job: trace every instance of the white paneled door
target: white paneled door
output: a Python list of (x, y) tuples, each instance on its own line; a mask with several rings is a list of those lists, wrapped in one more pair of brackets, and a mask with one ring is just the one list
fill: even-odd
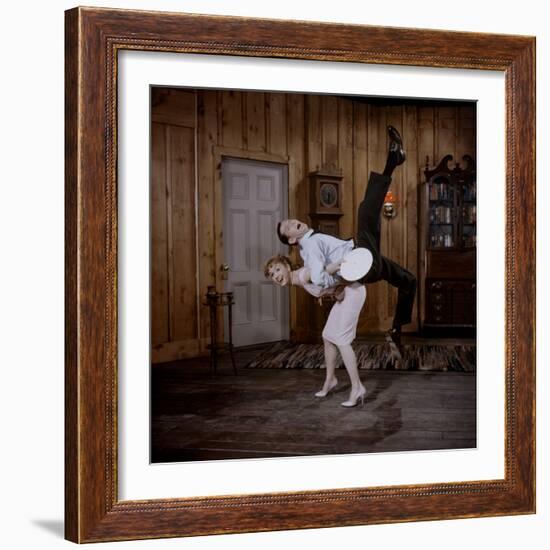
[(284, 254), (286, 247), (280, 243), (276, 233), (277, 223), (288, 216), (287, 165), (236, 159), (224, 159), (222, 164), (223, 186), (223, 220), (224, 264), (220, 267), (225, 273), (225, 290), (234, 292), (233, 321), (233, 342), (236, 347), (288, 339), (288, 318), (289, 302), (288, 289), (278, 287), (264, 277), (263, 268), (266, 260), (275, 254)]

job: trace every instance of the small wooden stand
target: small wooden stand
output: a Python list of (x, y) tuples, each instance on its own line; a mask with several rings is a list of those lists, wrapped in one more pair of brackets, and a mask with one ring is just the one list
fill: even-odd
[[(229, 351), (235, 376), (237, 373), (237, 369), (233, 353), (232, 332), (232, 306), (234, 305), (233, 292), (217, 293), (214, 286), (208, 286), (206, 297), (206, 301), (203, 305), (208, 306), (210, 311), (210, 344), (206, 345), (210, 352), (210, 371), (211, 375), (216, 374), (217, 370), (218, 351)], [(218, 307), (228, 307), (228, 322), (229, 342), (217, 342), (218, 327), (217, 318), (218, 318), (217, 311)]]

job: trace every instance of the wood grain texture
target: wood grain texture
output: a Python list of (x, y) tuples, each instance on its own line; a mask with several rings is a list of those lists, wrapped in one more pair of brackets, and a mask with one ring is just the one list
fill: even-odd
[[(473, 373), (371, 370), (361, 372), (368, 388), (368, 397), (364, 405), (352, 413), (334, 403), (348, 391), (346, 387), (336, 394), (334, 399), (312, 400), (310, 391), (322, 385), (325, 373), (320, 369), (244, 368), (247, 364), (262, 357), (271, 348), (270, 344), (240, 351), (235, 357), (239, 376), (209, 376), (209, 357), (160, 365), (151, 372), (151, 459), (152, 463), (242, 458), (264, 458), (362, 453), (476, 448), (476, 377)], [(220, 361), (220, 373), (231, 374), (232, 368), (228, 355), (223, 355)], [(411, 345), (422, 346), (440, 343), (436, 341), (423, 340)], [(262, 394), (262, 407), (257, 407), (257, 397)], [(230, 415), (219, 414), (221, 409), (232, 410)], [(317, 427), (312, 438), (312, 426)]]
[(337, 136), (338, 168), (342, 171), (343, 177), (343, 182), (341, 192), (341, 208), (346, 214), (340, 220), (340, 235), (344, 238), (355, 237), (354, 226), (354, 220), (356, 217), (356, 209), (354, 203), (354, 179), (353, 166), (354, 144), (353, 139), (354, 135), (353, 128), (353, 103), (351, 100), (339, 98), (337, 103), (338, 107), (338, 131)]
[(169, 303), (168, 237), (167, 226), (167, 168), (166, 164), (167, 152), (166, 146), (167, 136), (167, 128), (164, 124), (151, 123), (151, 151), (152, 175), (150, 199), (151, 203), (150, 211), (151, 215), (151, 341), (153, 346), (170, 340)]
[(172, 341), (191, 340), (198, 338), (197, 315), (197, 294), (195, 192), (195, 146), (193, 129), (170, 127), (170, 166), (171, 192), (169, 198), (171, 213), (171, 226), (170, 255), (172, 259), (171, 282), (172, 303), (171, 328)]
[(266, 151), (266, 115), (265, 94), (261, 92), (256, 93), (252, 92), (245, 94), (246, 98), (247, 122), (247, 148), (251, 150)]
[[(76, 541), (80, 539), (79, 510), (80, 486), (78, 482), (79, 472), (78, 467), (80, 450), (78, 435), (80, 418), (78, 412), (78, 360), (78, 242), (79, 236), (78, 217), (79, 131), (77, 115), (80, 109), (78, 85), (65, 93), (65, 269), (65, 301), (64, 305), (65, 325), (65, 408), (64, 428), (65, 438), (65, 474), (66, 478), (64, 498), (65, 516), (65, 539)], [(80, 63), (78, 41), (78, 12), (74, 10), (66, 13), (65, 26), (65, 74), (66, 82), (77, 83)]]
[(195, 128), (195, 94), (193, 90), (189, 91), (180, 89), (160, 88), (152, 88), (151, 93), (151, 102), (152, 106), (151, 113), (153, 122), (181, 126), (191, 128)]
[[(348, 525), (530, 513), (535, 510), (535, 368), (535, 237), (534, 233), (535, 199), (535, 38), (528, 37), (428, 31), (408, 29), (227, 18), (89, 8), (77, 8), (66, 13), (66, 54), (67, 58), (66, 127), (67, 151), (66, 174), (66, 537), (72, 541), (83, 542)], [(506, 273), (506, 476), (499, 480), (269, 494), (142, 501), (119, 501), (117, 494), (117, 398), (116, 329), (117, 323), (116, 250), (116, 54), (119, 48), (308, 59), (504, 70), (506, 81), (507, 184)]]
[[(213, 147), (218, 144), (217, 121), (217, 91), (202, 91), (198, 92), (197, 112), (197, 167), (198, 189), (198, 226), (200, 230), (198, 236), (199, 258), (199, 296), (205, 296), (208, 286), (216, 284), (215, 229), (214, 210), (212, 206), (215, 194), (215, 171), (212, 156)], [(201, 340), (205, 340), (209, 332), (209, 315), (202, 305), (199, 309), (199, 321)], [(205, 347), (201, 345), (201, 352), (205, 351)]]
[[(418, 176), (418, 181), (422, 181), (424, 177), (424, 171), (427, 164), (433, 165), (435, 156), (435, 107), (421, 107), (418, 111), (418, 147), (417, 152)], [(417, 250), (418, 274), (418, 280), (423, 281), (426, 271), (426, 260), (425, 255), (421, 255), (421, 251)], [(423, 285), (418, 285), (416, 305), (417, 309), (417, 318), (419, 321), (419, 312), (424, 311), (424, 306), (425, 299)], [(418, 208), (428, 208), (427, 196), (421, 194), (422, 187), (420, 187), (417, 193)], [(417, 218), (420, 223), (420, 232), (421, 238), (427, 238), (427, 227), (421, 223), (425, 218), (418, 213)]]
[(268, 151), (273, 154), (282, 155), (286, 155), (287, 149), (286, 120), (286, 94), (278, 93), (269, 93), (265, 95), (267, 100), (266, 113), (266, 124), (268, 129), (267, 133)]
[[(402, 236), (405, 256), (403, 265), (420, 280), (418, 265), (418, 206), (417, 201), (419, 180), (418, 157), (418, 108), (406, 105), (403, 109), (403, 138), (407, 148), (407, 162), (402, 166), (403, 188), (400, 207), (405, 218), (403, 226), (404, 232)], [(415, 331), (418, 327), (418, 310), (419, 300), (417, 296), (414, 307), (413, 321), (409, 327)]]
[[(106, 78), (106, 58), (96, 56), (105, 46), (101, 41), (100, 32), (96, 25), (78, 11), (67, 13), (68, 51), (67, 56), (75, 61), (67, 68), (70, 85), (66, 93), (69, 109), (66, 114), (70, 140), (67, 144), (68, 159), (66, 176), (68, 224), (75, 231), (67, 235), (68, 308), (72, 312), (67, 319), (67, 349), (74, 352), (66, 357), (67, 387), (67, 417), (72, 420), (67, 425), (66, 439), (68, 464), (67, 493), (74, 498), (67, 506), (66, 531), (70, 540), (84, 541), (105, 518), (114, 488), (112, 483), (108, 486), (107, 477), (113, 479), (112, 452), (108, 450), (113, 424), (112, 418), (107, 425), (107, 392), (113, 392), (106, 373), (114, 366), (106, 354), (106, 327), (116, 331), (112, 311), (107, 309), (107, 292), (111, 294), (111, 306), (116, 303), (112, 283), (107, 276), (112, 251), (105, 241), (112, 239), (113, 225), (107, 225), (107, 209), (113, 208), (106, 186), (97, 184), (108, 181), (106, 168), (105, 147), (106, 141), (113, 143), (113, 127), (107, 128), (105, 107), (108, 87), (113, 86)], [(77, 74), (71, 74), (76, 61), (78, 69)], [(108, 161), (112, 163), (111, 151)]]
[[(305, 96), (301, 94), (289, 94), (287, 100), (287, 146), (289, 158), (289, 218), (295, 219), (307, 212), (309, 206), (308, 191), (308, 182), (306, 174), (305, 141)], [(294, 340), (300, 340), (300, 335), (307, 329), (299, 324), (300, 313), (308, 309), (308, 298), (304, 293), (300, 292), (294, 286), (290, 291), (290, 337)], [(291, 257), (292, 261), (297, 262), (296, 251)]]
[(321, 96), (321, 120), (322, 142), (322, 161), (323, 167), (332, 170), (336, 170), (339, 168), (338, 163), (338, 108), (338, 98), (331, 96)]
[[(153, 122), (151, 128), (151, 157), (152, 161), (150, 198), (151, 202), (151, 305), (151, 328), (152, 362), (156, 363), (167, 357), (167, 350), (173, 350), (173, 359), (200, 353), (200, 323), (198, 301), (197, 241), (195, 193), (196, 186), (195, 159), (195, 130), (181, 125)], [(188, 116), (195, 121), (195, 93), (175, 90), (169, 96), (173, 105), (184, 106)], [(167, 109), (163, 109), (161, 120), (169, 120)], [(153, 100), (152, 118), (156, 119), (156, 107)], [(162, 97), (168, 96), (161, 89)], [(178, 92), (182, 92), (182, 97), (178, 97)]]
[(235, 91), (224, 91), (220, 93), (222, 99), (221, 110), (222, 144), (227, 147), (241, 148), (243, 143), (242, 106), (242, 96), (241, 92)]
[(476, 105), (472, 103), (472, 105), (460, 107), (457, 114), (457, 142), (456, 149), (457, 161), (462, 161), (464, 155), (468, 154), (477, 159), (476, 150)]

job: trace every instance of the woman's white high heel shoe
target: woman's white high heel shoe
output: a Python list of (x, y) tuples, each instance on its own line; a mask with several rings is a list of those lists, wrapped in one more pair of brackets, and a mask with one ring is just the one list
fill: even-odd
[(337, 386), (338, 382), (336, 378), (334, 378), (331, 383), (327, 386), (326, 382), (322, 389), (316, 393), (315, 392), (315, 397), (325, 397)]
[(365, 386), (361, 386), (357, 391), (352, 391), (351, 395), (349, 400), (340, 404), (344, 407), (355, 407), (360, 400), (363, 407), (366, 391)]

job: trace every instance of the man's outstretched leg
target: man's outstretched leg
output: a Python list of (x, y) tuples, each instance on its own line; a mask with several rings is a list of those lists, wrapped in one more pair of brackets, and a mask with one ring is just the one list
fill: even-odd
[(383, 280), (398, 288), (398, 300), (392, 328), (388, 333), (389, 341), (397, 346), (395, 351), (400, 355), (400, 338), (402, 325), (410, 323), (412, 319), (412, 312), (416, 290), (416, 279), (414, 275), (396, 263), (380, 255), (380, 232), (381, 214), (384, 200), (389, 187), (394, 169), (405, 161), (406, 157), (401, 137), (396, 129), (389, 125), (388, 132), (390, 143), (386, 164), (383, 174), (371, 173), (363, 201), (359, 207), (358, 214), (358, 226), (357, 245), (369, 249), (373, 255), (373, 264), (370, 271), (363, 279), (363, 283), (371, 283)]
[(358, 227), (356, 243), (356, 247), (366, 248), (372, 253), (373, 259), (373, 263), (369, 271), (362, 281), (364, 283), (369, 283), (379, 281), (382, 266), (381, 262), (380, 245), (380, 228), (381, 220), (380, 216), (385, 196), (391, 183), (391, 177), (386, 175), (371, 172), (363, 200), (358, 209)]
[(373, 256), (373, 264), (369, 272), (362, 281), (365, 283), (371, 283), (380, 280), (382, 265), (380, 251), (380, 235), (381, 213), (385, 197), (391, 182), (391, 177), (394, 169), (405, 161), (406, 157), (400, 133), (393, 127), (388, 125), (388, 132), (390, 143), (385, 167), (382, 174), (371, 172), (363, 200), (358, 209), (358, 229), (356, 242), (357, 246), (369, 249)]

